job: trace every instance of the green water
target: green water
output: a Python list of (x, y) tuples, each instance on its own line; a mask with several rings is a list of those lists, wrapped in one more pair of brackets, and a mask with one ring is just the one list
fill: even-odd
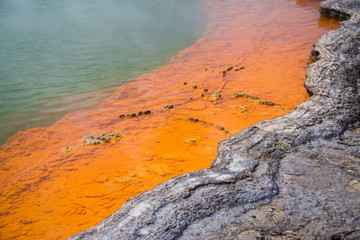
[(199, 1), (193, 0), (67, 0), (61, 1), (39, 0), (0, 0), (0, 146), (11, 136), (18, 131), (37, 126), (47, 126), (67, 113), (80, 109), (93, 107), (110, 94), (116, 87), (133, 80), (142, 74), (166, 64), (171, 56), (194, 43), (204, 30), (204, 23)]

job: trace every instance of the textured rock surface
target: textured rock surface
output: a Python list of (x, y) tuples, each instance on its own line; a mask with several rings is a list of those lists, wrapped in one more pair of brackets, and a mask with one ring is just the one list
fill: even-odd
[(74, 235), (71, 239), (314, 239), (360, 239), (360, 123), (359, 95), (358, 91), (360, 80), (360, 0), (331, 0), (322, 3), (322, 13), (349, 19), (341, 24), (340, 28), (325, 35), (315, 44), (312, 54), (316, 55), (316, 61), (307, 71), (306, 87), (312, 94), (310, 99), (297, 107), (293, 112), (282, 117), (259, 123), (238, 133), (219, 144), (217, 157), (210, 168), (182, 175), (165, 182), (150, 191), (141, 194), (129, 200), (114, 214), (94, 227)]

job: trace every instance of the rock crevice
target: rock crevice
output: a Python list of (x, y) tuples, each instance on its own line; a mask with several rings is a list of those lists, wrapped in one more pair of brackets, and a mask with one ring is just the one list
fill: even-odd
[(329, 0), (321, 4), (321, 12), (326, 15), (344, 18), (338, 30), (327, 33), (315, 44), (313, 52), (316, 60), (307, 71), (307, 79), (305, 86), (312, 94), (309, 100), (301, 104), (292, 112), (284, 116), (256, 124), (230, 137), (219, 144), (217, 157), (210, 168), (178, 176), (163, 183), (151, 190), (143, 193), (129, 200), (116, 212), (104, 221), (89, 229), (75, 235), (69, 239), (315, 239), (360, 239), (360, 99), (358, 90), (360, 82), (360, 2), (356, 0)]

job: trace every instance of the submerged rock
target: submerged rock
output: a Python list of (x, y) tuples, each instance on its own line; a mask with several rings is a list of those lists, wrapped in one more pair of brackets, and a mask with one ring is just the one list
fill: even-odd
[(109, 137), (113, 137), (117, 138), (122, 136), (121, 135), (119, 132), (115, 132), (109, 131), (111, 132), (104, 132), (99, 135), (102, 136)]
[(122, 136), (119, 132), (115, 132), (109, 131), (111, 132), (104, 132), (97, 135), (86, 135), (83, 140), (84, 145), (87, 146), (102, 144), (108, 143), (113, 139), (117, 142), (121, 140)]
[(244, 69), (246, 67), (241, 67), (236, 69), (233, 71), (238, 71)]
[(220, 98), (221, 98), (221, 94), (219, 93), (214, 93), (213, 95), (213, 99), (216, 100)]
[(237, 98), (241, 97), (246, 98), (250, 98), (256, 100), (260, 100), (260, 98), (259, 97), (247, 94), (244, 94), (234, 93), (234, 97)]
[(92, 135), (88, 135), (83, 139), (84, 145), (86, 145), (87, 146), (100, 144), (109, 143), (110, 139), (109, 137), (101, 136)]
[(220, 130), (224, 130), (224, 127), (222, 126), (215, 126)]
[(271, 106), (278, 105), (274, 103), (275, 102), (269, 101), (260, 101), (261, 104)]
[(191, 117), (189, 117), (188, 120), (196, 122), (200, 121), (199, 120), (199, 119)]
[(338, 30), (327, 33), (315, 44), (314, 49), (322, 57), (307, 70), (306, 88), (313, 93), (310, 99), (296, 107), (294, 111), (286, 115), (256, 124), (230, 137), (219, 144), (217, 157), (210, 168), (181, 175), (164, 182), (151, 190), (138, 195), (127, 201), (119, 210), (102, 222), (89, 229), (75, 235), (70, 239), (330, 239), (360, 239), (360, 113), (359, 80), (360, 64), (360, 2), (356, 0), (331, 0), (321, 3), (323, 11), (347, 14), (352, 18), (341, 24)]
[(231, 71), (233, 68), (233, 66), (228, 66), (230, 67), (227, 67), (226, 71)]
[(170, 109), (174, 108), (175, 107), (171, 104), (167, 105), (163, 108)]
[(71, 153), (72, 152), (72, 148), (68, 146), (66, 148), (65, 146), (62, 150), (66, 153)]

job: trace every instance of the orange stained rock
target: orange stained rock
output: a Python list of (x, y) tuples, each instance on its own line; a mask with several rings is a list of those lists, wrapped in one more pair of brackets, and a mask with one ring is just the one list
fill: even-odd
[[(319, 37), (331, 29), (335, 29), (338, 23), (318, 15), (319, 3), (306, 0), (295, 2), (290, 0), (238, 1), (233, 0), (219, 1), (205, 0), (201, 3), (207, 14), (208, 27), (202, 38), (193, 46), (173, 57), (168, 65), (153, 72), (144, 75), (135, 81), (121, 87), (107, 100), (91, 111), (81, 111), (67, 115), (48, 128), (34, 128), (17, 134), (7, 141), (0, 153), (0, 239), (64, 239), (103, 220), (119, 208), (128, 199), (176, 175), (209, 167), (217, 152), (217, 144), (229, 135), (215, 126), (221, 126), (232, 134), (262, 120), (269, 119), (288, 113), (308, 97), (303, 87), (309, 52)], [(86, 147), (81, 140), (88, 134), (97, 135), (105, 131), (119, 131), (123, 137), (119, 142), (111, 139), (110, 143)], [(256, 95), (262, 100), (275, 102), (275, 106), (263, 105), (259, 100), (243, 97), (234, 98), (233, 93)], [(125, 115), (151, 109), (151, 114), (132, 117), (118, 118), (121, 114)], [(229, 66), (234, 68), (222, 74)], [(203, 121), (190, 121), (189, 117)], [(174, 108), (163, 108), (172, 104)]]

